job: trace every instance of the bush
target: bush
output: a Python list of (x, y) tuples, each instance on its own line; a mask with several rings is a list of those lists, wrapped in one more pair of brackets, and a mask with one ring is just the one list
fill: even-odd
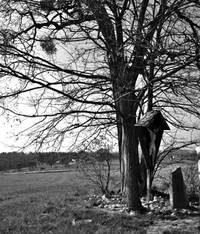
[(94, 184), (98, 186), (102, 192), (102, 193), (107, 194), (109, 193), (109, 187), (111, 176), (111, 155), (108, 149), (101, 149), (93, 153), (88, 153), (83, 151), (79, 153), (79, 157), (78, 166), (80, 170), (84, 175), (86, 179), (87, 179)]
[(191, 165), (186, 168), (183, 169), (184, 179), (186, 186), (186, 190), (189, 197), (198, 197), (198, 196), (200, 192), (200, 182), (198, 176), (198, 172), (197, 165)]

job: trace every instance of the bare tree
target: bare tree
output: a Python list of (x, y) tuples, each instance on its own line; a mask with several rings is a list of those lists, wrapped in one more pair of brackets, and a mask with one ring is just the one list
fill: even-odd
[[(180, 125), (180, 121), (172, 113), (172, 109), (179, 109), (199, 116), (198, 108), (199, 66), (199, 24), (198, 13), (200, 5), (198, 1), (180, 0), (161, 1), (135, 0), (106, 0), (54, 0), (35, 0), (7, 1), (1, 0), (0, 9), (2, 26), (0, 32), (0, 57), (1, 91), (2, 108), (16, 115), (35, 119), (30, 134), (29, 144), (35, 143), (39, 146), (43, 145), (59, 147), (65, 138), (67, 132), (79, 130), (77, 135), (86, 134), (85, 144), (103, 132), (112, 134), (113, 126), (117, 126), (117, 133), (120, 156), (123, 192), (127, 194), (129, 209), (137, 211), (142, 209), (139, 197), (139, 171), (138, 140), (134, 125), (146, 111), (148, 102), (148, 108), (160, 107), (166, 116), (172, 124)], [(83, 133), (87, 128), (89, 133)], [(31, 105), (34, 109), (26, 107)]]

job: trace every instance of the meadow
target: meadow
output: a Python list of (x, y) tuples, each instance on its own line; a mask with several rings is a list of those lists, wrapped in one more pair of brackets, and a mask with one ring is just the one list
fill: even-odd
[[(200, 233), (200, 226), (199, 217), (194, 216), (190, 216), (178, 219), (166, 219), (150, 214), (132, 216), (125, 213), (111, 212), (95, 207), (88, 206), (88, 197), (92, 194), (99, 194), (101, 191), (95, 185), (88, 181), (77, 167), (74, 165), (66, 168), (66, 171), (58, 172), (54, 171), (47, 173), (27, 173), (27, 170), (14, 171), (5, 173), (6, 172), (0, 172), (0, 234), (40, 234), (45, 233), (57, 234), (96, 233), (96, 234), (133, 233)], [(177, 158), (172, 162), (164, 161), (163, 168), (158, 172), (162, 175), (161, 170), (166, 173), (166, 167), (169, 170), (176, 165), (189, 166), (193, 165), (194, 160), (186, 157), (181, 161)], [(117, 160), (113, 159), (113, 166), (111, 172), (114, 171), (115, 181), (119, 179), (119, 173), (117, 173), (119, 165)], [(85, 220), (85, 222), (75, 224), (73, 220)]]

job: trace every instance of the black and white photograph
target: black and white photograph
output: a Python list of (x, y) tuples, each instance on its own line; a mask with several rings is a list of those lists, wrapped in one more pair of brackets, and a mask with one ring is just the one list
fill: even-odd
[(0, 0), (0, 234), (200, 234), (200, 0)]

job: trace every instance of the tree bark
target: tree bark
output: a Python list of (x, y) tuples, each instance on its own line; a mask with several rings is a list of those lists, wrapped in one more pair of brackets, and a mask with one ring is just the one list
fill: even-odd
[(127, 196), (127, 204), (129, 210), (137, 211), (141, 211), (142, 207), (140, 199), (139, 188), (139, 167), (138, 144), (138, 140), (136, 131), (134, 126), (136, 122), (136, 114), (138, 105), (136, 96), (134, 92), (135, 84), (138, 74), (132, 70), (128, 70), (124, 63), (123, 59), (118, 57), (115, 61), (110, 61), (110, 67), (112, 79), (116, 82), (113, 83), (113, 94), (115, 102), (117, 117), (118, 144), (119, 144), (120, 169), (121, 179), (121, 192)]
[(140, 211), (142, 207), (139, 196), (139, 180), (138, 182), (139, 174), (139, 168), (138, 147), (138, 141), (136, 132), (134, 126), (134, 122), (129, 122), (123, 121), (122, 126), (122, 141), (121, 145), (122, 151), (121, 158), (122, 156), (122, 168), (124, 176), (121, 178), (123, 179), (122, 184), (124, 185), (123, 192), (127, 195), (128, 209), (131, 210), (136, 211)]

